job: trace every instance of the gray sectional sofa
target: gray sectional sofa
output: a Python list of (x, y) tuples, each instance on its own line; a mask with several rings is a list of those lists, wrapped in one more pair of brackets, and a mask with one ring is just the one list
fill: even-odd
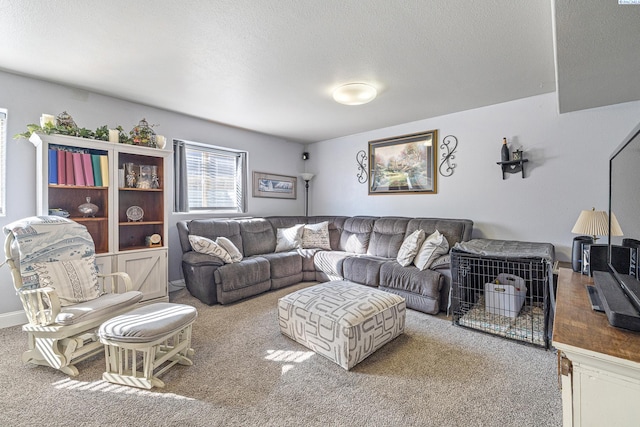
[[(347, 216), (275, 216), (262, 218), (218, 219), (201, 219), (177, 222), (177, 226), (183, 253), (182, 266), (187, 289), (191, 294), (207, 304), (227, 304), (271, 290), (285, 287), (304, 281), (325, 281), (343, 279), (405, 296), (407, 307), (434, 315), (447, 308), (450, 285), (450, 267), (446, 254), (431, 268), (420, 270), (413, 265), (403, 267), (395, 260), (406, 236), (421, 228), (429, 235), (437, 230), (445, 236), (450, 246), (471, 239), (473, 221), (464, 219)], [(328, 221), (330, 249), (298, 249), (276, 253), (277, 230), (291, 227), (297, 224), (316, 224)], [(226, 237), (245, 255), (241, 262), (225, 263), (218, 257), (193, 251), (188, 235), (201, 236), (215, 241), (219, 237)]]

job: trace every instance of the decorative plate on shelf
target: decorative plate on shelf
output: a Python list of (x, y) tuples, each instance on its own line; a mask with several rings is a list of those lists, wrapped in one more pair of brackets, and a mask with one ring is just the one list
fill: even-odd
[(127, 209), (126, 214), (128, 221), (141, 221), (143, 217), (144, 213), (143, 209), (141, 207), (137, 206), (132, 206)]

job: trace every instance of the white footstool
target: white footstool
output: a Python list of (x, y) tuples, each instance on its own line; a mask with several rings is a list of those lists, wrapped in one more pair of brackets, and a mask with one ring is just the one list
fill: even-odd
[(385, 344), (404, 332), (406, 305), (403, 297), (366, 286), (346, 281), (332, 281), (299, 290), (279, 299), (278, 304), (278, 316), (281, 333), (348, 370), (363, 360)]
[(104, 322), (100, 327), (98, 333), (101, 342), (105, 345), (106, 367), (103, 379), (109, 382), (148, 389), (155, 386), (164, 388), (164, 382), (157, 378), (177, 363), (184, 365), (192, 365), (191, 337), (192, 325), (197, 315), (196, 308), (187, 305), (168, 303), (156, 303), (138, 308)]

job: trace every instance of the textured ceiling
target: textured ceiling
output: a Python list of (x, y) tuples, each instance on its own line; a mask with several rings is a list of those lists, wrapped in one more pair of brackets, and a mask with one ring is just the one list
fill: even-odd
[[(48, 1), (0, 0), (0, 69), (69, 85), (222, 123), (303, 142), (312, 142), (555, 91), (557, 72), (561, 112), (640, 99), (639, 75), (640, 6), (618, 6), (615, 1), (486, 0), (482, 1), (444, 0), (363, 0), (359, 1), (329, 0), (181, 0), (68, 0)], [(355, 106), (338, 105), (330, 98), (333, 87), (352, 81), (372, 82), (378, 89), (379, 97), (370, 104)], [(607, 76), (620, 60), (623, 76), (636, 78), (631, 82), (614, 75), (604, 88), (594, 83)], [(554, 49), (553, 11), (558, 11), (558, 41)], [(625, 23), (612, 31), (613, 15)]]

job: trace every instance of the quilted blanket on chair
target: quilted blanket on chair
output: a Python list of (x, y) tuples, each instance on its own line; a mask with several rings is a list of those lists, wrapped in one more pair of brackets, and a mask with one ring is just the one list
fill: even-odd
[(95, 256), (95, 247), (90, 234), (84, 226), (66, 218), (55, 216), (35, 216), (22, 219), (6, 225), (3, 229), (5, 235), (13, 234), (15, 238), (12, 249), (12, 253), (19, 253), (20, 270), (24, 288), (38, 286), (38, 279), (33, 268), (34, 263), (75, 260)]

